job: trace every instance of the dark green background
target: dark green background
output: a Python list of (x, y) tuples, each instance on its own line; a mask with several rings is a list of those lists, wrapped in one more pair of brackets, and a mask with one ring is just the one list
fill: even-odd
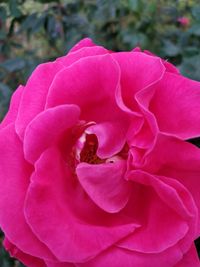
[[(200, 80), (200, 0), (101, 0), (64, 0), (60, 1), (40, 0), (35, 1), (11, 0), (0, 1), (0, 121), (7, 110), (10, 97), (12, 93), (19, 84), (24, 84), (32, 71), (39, 63), (51, 60), (66, 53), (75, 43), (84, 37), (90, 37), (99, 44), (116, 51), (129, 50), (136, 46), (149, 50), (177, 65), (184, 75), (196, 80)], [(20, 266), (18, 262), (11, 260), (5, 252), (0, 246), (0, 267)], [(177, 21), (181, 17), (185, 17), (189, 19), (189, 25), (182, 25)], [(200, 140), (193, 141), (196, 145), (200, 145)]]

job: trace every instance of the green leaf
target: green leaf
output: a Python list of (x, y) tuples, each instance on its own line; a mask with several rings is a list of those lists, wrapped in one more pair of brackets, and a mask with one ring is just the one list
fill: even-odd
[(0, 31), (0, 40), (2, 40), (6, 39), (7, 35), (5, 31), (1, 30)]
[(17, 58), (13, 59), (9, 59), (4, 62), (0, 64), (0, 67), (4, 68), (6, 71), (11, 73), (12, 72), (20, 70), (24, 68), (26, 64), (25, 60), (22, 58)]
[(196, 35), (196, 36), (200, 36), (200, 23), (196, 24), (192, 25), (192, 26), (189, 30), (190, 33)]
[(0, 20), (5, 21), (7, 17), (7, 12), (5, 7), (1, 6), (0, 7)]
[(21, 10), (18, 8), (18, 4), (16, 0), (9, 0), (9, 7), (11, 15), (12, 16), (16, 18), (19, 18), (22, 14)]
[(10, 97), (11, 93), (11, 88), (7, 85), (1, 82), (0, 83), (0, 99), (5, 98), (9, 99), (8, 98)]
[(6, 112), (8, 104), (10, 99), (11, 93), (11, 89), (5, 84), (0, 82), (0, 120), (1, 120)]
[(44, 3), (48, 3), (57, 2), (59, 1), (53, 0), (34, 0), (37, 2)]
[(37, 14), (36, 13), (32, 13), (34, 14), (29, 15), (25, 18), (21, 24), (21, 26), (19, 32), (25, 31), (31, 29), (37, 18)]
[(140, 2), (139, 0), (131, 0), (127, 1), (129, 2), (129, 8), (133, 11), (138, 11), (139, 10)]
[(178, 56), (176, 55), (180, 54), (180, 50), (179, 46), (175, 44), (168, 40), (166, 40), (165, 39), (163, 48), (162, 50), (164, 54), (164, 55), (172, 57)]
[(46, 20), (46, 15), (45, 13), (43, 14), (39, 17), (36, 19), (35, 20), (32, 25), (31, 29), (31, 33), (33, 34), (38, 32), (41, 28), (42, 27), (44, 26), (45, 18)]
[(190, 57), (184, 57), (183, 61), (179, 67), (182, 74), (186, 76), (195, 80), (200, 81), (200, 77), (199, 73), (200, 67), (200, 54)]
[(192, 14), (195, 19), (199, 21), (200, 21), (200, 5), (194, 5), (192, 8)]
[(51, 35), (51, 37), (56, 37), (56, 26), (57, 22), (54, 16), (50, 15), (47, 17), (47, 30), (49, 35)]

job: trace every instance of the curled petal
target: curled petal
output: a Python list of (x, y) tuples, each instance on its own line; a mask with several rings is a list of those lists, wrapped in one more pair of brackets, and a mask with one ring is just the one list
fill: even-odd
[[(135, 98), (135, 94), (139, 91), (159, 81), (162, 77), (165, 71), (165, 67), (164, 66), (159, 58), (147, 55), (143, 53), (137, 52), (121, 52), (119, 53), (112, 54), (113, 58), (117, 61), (120, 67), (121, 71), (121, 85), (118, 89), (117, 95), (119, 100), (117, 100), (120, 106), (124, 105), (131, 111), (135, 113), (141, 113), (136, 102)], [(121, 95), (121, 102), (120, 100)]]
[(18, 137), (15, 132), (13, 123), (11, 124), (0, 131), (0, 185), (1, 183), (0, 190), (0, 226), (9, 240), (18, 248), (25, 253), (36, 257), (49, 259), (51, 260), (55, 260), (55, 258), (46, 246), (46, 245), (39, 241), (33, 233), (27, 223), (24, 216), (24, 205), (25, 197), (30, 180), (30, 176), (33, 169), (24, 159), (22, 145)]
[(38, 66), (34, 71), (30, 77), (23, 91), (16, 122), (16, 130), (21, 140), (23, 140), (24, 134), (26, 127), (35, 116), (39, 113), (43, 111), (45, 106), (47, 94), (50, 86), (55, 76), (63, 67), (63, 65), (57, 62), (52, 62), (48, 63), (45, 63)]
[(95, 165), (91, 165), (86, 163), (80, 163), (76, 170), (79, 180), (84, 189), (95, 203), (101, 208), (106, 211), (111, 213), (115, 213), (121, 211), (127, 203), (129, 199), (131, 192), (131, 183), (127, 182), (124, 178), (126, 169), (126, 161), (120, 160), (113, 163), (108, 163)]
[[(191, 195), (199, 212), (200, 209), (200, 205), (199, 201), (200, 197), (199, 186), (200, 164), (200, 150), (193, 145), (171, 136), (166, 136), (159, 134), (155, 143), (151, 151), (148, 152), (145, 157), (145, 163), (142, 163), (140, 167), (144, 169), (148, 172), (155, 173), (163, 176), (170, 177), (175, 179), (186, 188)], [(198, 237), (200, 230), (200, 212), (196, 219), (198, 219), (197, 226), (197, 230), (196, 237)]]
[(161, 267), (159, 266), (165, 267), (174, 266), (177, 262), (181, 260), (182, 256), (182, 253), (180, 249), (176, 246), (173, 248), (171, 248), (161, 253), (150, 254), (146, 253), (140, 253), (132, 251), (125, 249), (115, 247), (111, 247), (111, 248), (102, 253), (94, 259), (85, 263), (81, 264), (76, 264), (76, 267), (123, 267), (121, 266), (131, 267), (135, 266), (140, 267)]
[(176, 75), (172, 73), (165, 73), (163, 79), (158, 82), (154, 87), (155, 93), (151, 101), (149, 109), (155, 116), (160, 130), (169, 134), (172, 134), (182, 139), (188, 139), (200, 136), (200, 118), (199, 114), (200, 106), (200, 83), (186, 78), (180, 75)]
[[(93, 202), (89, 201), (77, 182), (76, 177), (72, 175), (66, 163), (62, 159), (57, 149), (52, 147), (43, 153), (35, 166), (35, 171), (31, 178), (32, 181), (29, 187), (25, 204), (25, 214), (28, 222), (35, 235), (47, 245), (53, 253), (57, 256), (60, 261), (67, 262), (83, 262), (94, 257), (99, 253), (134, 231), (136, 227), (135, 223), (130, 223), (115, 225), (106, 225), (106, 215), (97, 207), (93, 207)], [(110, 218), (109, 224), (113, 221)]]
[[(131, 236), (120, 242), (119, 246), (129, 249), (149, 253), (157, 253), (165, 250), (168, 248), (173, 246), (178, 243), (183, 251), (187, 250), (195, 238), (195, 232), (197, 213), (196, 207), (191, 195), (179, 182), (167, 177), (158, 176), (154, 176), (139, 170), (128, 173), (127, 179), (137, 182), (146, 186), (146, 195), (150, 197), (148, 201), (148, 211), (147, 222), (144, 221), (142, 226)], [(151, 193), (149, 186), (155, 191)], [(188, 231), (190, 226), (193, 231)], [(166, 218), (163, 221), (162, 218)]]
[(87, 127), (86, 133), (90, 134), (94, 134), (97, 136), (99, 145), (97, 151), (97, 155), (101, 158), (108, 158), (119, 153), (123, 148), (125, 144), (126, 139), (126, 129), (128, 125), (127, 121), (122, 121), (120, 122), (106, 122), (93, 125), (88, 128)]
[(50, 146), (55, 145), (58, 140), (59, 136), (65, 131), (73, 126), (77, 123), (80, 114), (80, 110), (78, 106), (74, 105), (62, 105), (57, 107), (48, 109), (41, 113), (33, 119), (26, 129), (24, 140), (24, 151), (25, 157), (30, 163), (34, 163), (39, 157), (45, 149), (46, 150)]
[(102, 122), (103, 121), (117, 120), (121, 121), (123, 120), (127, 121), (127, 117), (123, 113), (118, 107), (115, 100), (115, 94), (116, 90), (119, 85), (120, 73), (119, 67), (110, 55), (104, 55), (100, 56), (96, 56), (84, 58), (78, 61), (58, 74), (53, 82), (48, 95), (46, 108), (64, 104), (75, 104), (79, 106), (81, 110), (81, 119), (88, 121)]
[[(165, 67), (167, 72), (171, 72), (173, 73), (180, 74), (180, 71), (172, 64), (166, 60), (162, 59), (162, 63), (163, 63)], [(151, 52), (147, 50), (142, 51), (140, 47), (137, 47), (133, 49), (132, 52), (142, 52), (148, 55), (157, 57), (158, 58), (156, 55)]]

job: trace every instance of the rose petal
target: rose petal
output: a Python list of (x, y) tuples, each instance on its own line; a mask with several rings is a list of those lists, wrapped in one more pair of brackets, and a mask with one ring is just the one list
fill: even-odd
[(82, 264), (76, 264), (76, 267), (123, 267), (121, 266), (132, 267), (134, 266), (139, 267), (170, 267), (177, 263), (182, 257), (182, 253), (178, 247), (174, 247), (169, 249), (168, 250), (161, 253), (152, 254), (135, 252), (119, 248), (113, 247), (108, 250), (102, 253), (98, 256), (90, 261)]
[(153, 125), (152, 126), (153, 122), (150, 126), (147, 121), (144, 120), (144, 121), (140, 129), (137, 134), (132, 133), (132, 129), (130, 128), (128, 132), (128, 140), (127, 140), (130, 147), (132, 146), (143, 149), (147, 149), (152, 146), (152, 144), (154, 141), (155, 135), (152, 131)]
[(111, 213), (115, 213), (121, 211), (127, 203), (129, 199), (131, 192), (131, 183), (127, 182), (124, 177), (126, 170), (126, 161), (120, 160), (113, 163), (101, 164), (96, 165), (92, 165), (85, 163), (80, 163), (77, 168), (76, 171), (79, 180), (84, 189), (95, 203), (101, 208), (106, 211)]
[(74, 52), (84, 47), (92, 47), (97, 45), (94, 43), (93, 42), (90, 38), (85, 38), (83, 39), (76, 44), (76, 45), (71, 48), (70, 53), (73, 52)]
[(9, 252), (10, 256), (16, 258), (20, 261), (25, 265), (29, 267), (47, 267), (43, 260), (40, 259), (24, 253), (24, 252), (21, 251), (6, 238), (4, 240), (4, 245), (7, 251)]
[[(161, 59), (163, 64), (164, 64), (165, 67), (167, 72), (171, 72), (176, 74), (180, 74), (180, 71), (172, 64), (166, 60), (162, 59)], [(157, 57), (157, 55), (156, 55), (151, 52), (147, 50), (144, 50), (143, 52), (148, 55), (154, 56)]]
[(46, 150), (50, 146), (54, 145), (57, 141), (59, 136), (65, 131), (69, 128), (73, 126), (77, 123), (80, 114), (80, 110), (78, 106), (74, 105), (62, 105), (57, 107), (48, 109), (41, 113), (33, 119), (26, 129), (24, 140), (24, 151), (25, 157), (30, 163), (34, 163), (39, 157), (45, 149)]
[(135, 52), (142, 52), (142, 49), (138, 46), (134, 48), (130, 51)]
[[(173, 73), (180, 74), (180, 71), (172, 64), (166, 60), (162, 59), (161, 59), (163, 64), (165, 67), (167, 72), (171, 72)], [(132, 52), (142, 52), (148, 55), (157, 57), (158, 59), (157, 55), (156, 55), (153, 53), (147, 50), (143, 50), (143, 52), (140, 47), (137, 47), (133, 49)]]
[(47, 94), (50, 86), (55, 76), (63, 67), (63, 65), (57, 62), (48, 62), (50, 63), (45, 63), (38, 66), (34, 71), (30, 77), (23, 91), (23, 93), (16, 122), (16, 130), (20, 138), (23, 139), (24, 135), (25, 128), (34, 117), (39, 113), (44, 110)]
[(10, 107), (8, 112), (4, 118), (0, 125), (0, 129), (1, 129), (11, 123), (14, 123), (16, 119), (18, 112), (20, 102), (24, 87), (20, 85), (13, 94), (11, 98), (11, 100)]
[(0, 131), (0, 185), (1, 183), (0, 190), (0, 226), (9, 240), (15, 245), (23, 252), (31, 255), (36, 257), (50, 259), (55, 261), (55, 258), (44, 244), (39, 241), (32, 232), (25, 220), (23, 210), (25, 197), (31, 173), (33, 168), (24, 160), (22, 145), (19, 139), (14, 130), (14, 126), (15, 125), (11, 124), (6, 127)]
[(121, 92), (118, 92), (118, 98), (120, 94), (125, 106), (129, 109), (134, 112), (138, 112), (139, 110), (137, 104), (135, 100), (135, 94), (139, 91), (159, 81), (162, 77), (165, 71), (165, 68), (162, 63), (160, 58), (150, 56), (140, 52), (122, 52), (118, 53), (112, 54), (113, 58), (117, 61), (120, 67), (121, 71), (121, 88)]
[(118, 107), (115, 101), (115, 92), (119, 82), (119, 67), (109, 54), (103, 56), (90, 57), (82, 59), (63, 71), (60, 72), (56, 77), (50, 89), (47, 102), (47, 107), (57, 106), (63, 104), (75, 104), (79, 106), (82, 112), (81, 115), (81, 119), (88, 121), (104, 122), (88, 129), (88, 131), (96, 132), (100, 144), (98, 154), (104, 157), (111, 156), (113, 153), (118, 152), (124, 147), (126, 131), (128, 129), (129, 121), (129, 116), (124, 114)]
[(162, 61), (166, 69), (166, 71), (171, 73), (178, 74), (179, 76), (180, 72), (178, 68), (177, 68), (172, 64), (166, 60), (164, 60)]
[[(194, 221), (192, 227), (195, 227), (197, 212), (192, 198), (188, 191), (179, 183), (172, 179), (159, 176), (154, 176), (139, 170), (128, 173), (127, 179), (149, 186), (146, 189), (146, 196), (148, 196), (150, 186), (154, 191), (151, 192), (151, 196), (148, 200), (148, 208), (147, 223), (145, 223), (134, 234), (120, 242), (119, 246), (132, 250), (147, 253), (157, 253), (165, 250), (181, 241), (186, 235), (188, 233), (187, 241), (187, 245), (194, 241), (194, 232), (188, 232), (189, 226), (190, 220)], [(143, 200), (138, 199), (137, 204)], [(184, 248), (181, 249), (185, 249), (186, 244), (184, 244)], [(152, 212), (156, 210), (156, 213)], [(163, 221), (162, 218), (166, 218)]]
[(188, 252), (184, 255), (182, 260), (177, 264), (173, 267), (200, 267), (200, 261), (195, 247), (194, 244), (193, 244)]
[(135, 170), (128, 173), (126, 178), (145, 185), (152, 186), (159, 196), (168, 206), (174, 210), (181, 216), (184, 218), (192, 217), (197, 215), (197, 211), (191, 194), (190, 193), (182, 184), (175, 180), (169, 177), (160, 176), (156, 175), (152, 175), (148, 173), (141, 170)]
[(109, 158), (119, 153), (123, 148), (125, 144), (126, 138), (126, 134), (128, 126), (128, 122), (123, 121), (119, 123), (117, 122), (111, 122), (113, 123), (107, 122), (101, 123), (94, 125), (91, 126), (87, 128), (86, 133), (90, 134), (94, 134), (97, 136), (99, 147), (98, 145), (97, 154), (100, 158)]
[(72, 263), (64, 262), (53, 262), (47, 261), (45, 262), (47, 266), (48, 267), (74, 267), (76, 266)]
[[(121, 225), (115, 225), (109, 226), (105, 225), (105, 214), (98, 215), (98, 208), (89, 208), (87, 202), (87, 197), (80, 190), (75, 177), (69, 171), (66, 163), (62, 159), (56, 148), (51, 148), (42, 154), (35, 166), (35, 172), (32, 176), (32, 182), (28, 191), (25, 206), (25, 213), (28, 222), (34, 232), (52, 251), (61, 261), (72, 262), (82, 262), (97, 255), (103, 250), (120, 240), (122, 238), (134, 231), (136, 227), (136, 223)], [(89, 221), (85, 219), (80, 218), (89, 216)], [(97, 218), (98, 222), (92, 223)], [(79, 215), (82, 211), (83, 215)], [(109, 224), (112, 222), (109, 219)]]
[(200, 118), (199, 114), (200, 106), (200, 83), (186, 78), (180, 75), (176, 75), (171, 73), (166, 73), (163, 78), (154, 87), (155, 93), (151, 101), (150, 108), (149, 108), (156, 118), (158, 124), (161, 131), (171, 134), (183, 139), (188, 139), (200, 136)]
[[(156, 173), (156, 174), (174, 178), (178, 180), (184, 187), (186, 187), (192, 196), (195, 202), (195, 206), (200, 210), (200, 205), (199, 201), (200, 197), (199, 185), (200, 165), (200, 149), (189, 143), (180, 140), (174, 137), (169, 136), (165, 136), (161, 134), (157, 136), (157, 140), (153, 148), (148, 153), (145, 157), (145, 164), (139, 167), (151, 172)], [(196, 237), (198, 237), (200, 230), (200, 213), (198, 216), (197, 233)]]
[(108, 54), (108, 50), (100, 46), (96, 46), (92, 47), (84, 47), (78, 50), (63, 57), (58, 58), (56, 61), (63, 64), (66, 67), (70, 66), (70, 65), (79, 60), (82, 58), (92, 56)]
[(99, 55), (106, 54), (107, 50), (102, 47), (98, 46), (99, 47), (93, 47), (89, 48), (81, 46), (83, 48), (58, 59), (54, 62), (51, 62), (39, 65), (34, 71), (29, 79), (25, 88), (23, 94), (16, 125), (17, 132), (22, 140), (23, 138), (25, 129), (28, 123), (39, 113), (44, 110), (44, 109), (49, 88), (56, 74), (62, 69), (70, 65), (81, 58), (95, 55)]
[(103, 121), (116, 120), (123, 122), (123, 120), (127, 121), (127, 117), (123, 113), (118, 107), (115, 101), (115, 94), (117, 86), (119, 86), (119, 76), (120, 74), (119, 67), (110, 55), (104, 55), (84, 58), (59, 73), (56, 77), (50, 89), (47, 101), (47, 107), (52, 107), (63, 104), (75, 104), (79, 106), (82, 112), (81, 117), (83, 120), (101, 122)]

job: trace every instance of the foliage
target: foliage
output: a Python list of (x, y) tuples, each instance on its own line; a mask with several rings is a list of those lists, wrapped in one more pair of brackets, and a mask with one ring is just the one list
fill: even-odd
[[(68, 51), (72, 45), (84, 37), (89, 36), (96, 42), (110, 49), (118, 51), (125, 50), (130, 50), (136, 46), (149, 50), (177, 65), (183, 74), (193, 79), (200, 80), (199, 72), (200, 68), (200, 7), (199, 0), (114, 0), (41, 0), (0, 0), (0, 119), (2, 118), (7, 109), (10, 96), (15, 88), (20, 84), (24, 84), (35, 66), (42, 62), (52, 60)], [(13, 266), (14, 262), (7, 262), (0, 247), (0, 266)], [(182, 17), (189, 19), (186, 24), (179, 22)], [(196, 144), (200, 144), (199, 140)]]

